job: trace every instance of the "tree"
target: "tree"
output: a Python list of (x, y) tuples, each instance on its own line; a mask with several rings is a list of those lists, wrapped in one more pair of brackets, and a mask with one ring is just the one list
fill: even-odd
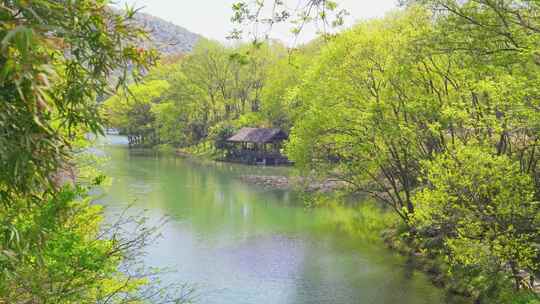
[(300, 85), (304, 72), (316, 58), (321, 47), (319, 41), (315, 41), (301, 49), (296, 50), (290, 54), (283, 51), (274, 64), (268, 66), (267, 77), (266, 83), (262, 90), (261, 105), (261, 111), (270, 126), (289, 132), (300, 113), (297, 112), (302, 108), (299, 100), (293, 97), (296, 88)]
[(128, 93), (117, 95), (110, 98), (104, 102), (105, 117), (109, 117), (109, 125), (122, 129), (126, 134), (139, 136), (142, 143), (148, 142), (154, 144), (159, 142), (158, 134), (155, 133), (156, 130), (154, 113), (156, 108), (162, 102), (163, 94), (169, 87), (169, 82), (162, 80), (154, 80), (132, 85), (130, 85)]
[(431, 253), (437, 250), (448, 259), (452, 273), (459, 275), (465, 271), (473, 274), (477, 279), (469, 282), (479, 297), (488, 299), (498, 293), (495, 298), (503, 294), (505, 281), (511, 280), (516, 290), (523, 288), (531, 288), (529, 280), (520, 273), (523, 269), (531, 274), (538, 270), (538, 257), (540, 253), (537, 245), (540, 226), (540, 204), (534, 200), (535, 193), (534, 184), (530, 176), (522, 172), (518, 163), (514, 162), (506, 156), (496, 156), (477, 147), (459, 147), (454, 151), (440, 155), (436, 159), (425, 164), (427, 187), (416, 193), (414, 199), (417, 211), (414, 217), (415, 225), (419, 231), (419, 238)]
[[(300, 105), (287, 149), (288, 154), (305, 172), (331, 176), (349, 183), (351, 190), (368, 193), (400, 216), (406, 241), (416, 250), (417, 240), (430, 257), (435, 258), (451, 254), (450, 265), (469, 263), (461, 278), (473, 282), (485, 301), (499, 301), (508, 289), (508, 277), (516, 281), (517, 273), (538, 271), (538, 222), (531, 215), (537, 215), (538, 186), (538, 164), (536, 151), (538, 128), (537, 92), (538, 68), (534, 62), (496, 53), (479, 55), (474, 51), (453, 48), (449, 38), (468, 39), (468, 32), (455, 30), (448, 36), (453, 24), (445, 18), (435, 19), (425, 7), (411, 6), (401, 12), (387, 15), (384, 19), (365, 22), (329, 41), (302, 77), (299, 85), (289, 93), (289, 98)], [(416, 220), (419, 212), (430, 210), (428, 198), (418, 199), (417, 192), (430, 187), (441, 177), (436, 174), (422, 178), (431, 166), (444, 156), (457, 154), (474, 164), (485, 164), (505, 174), (480, 171), (483, 176), (492, 175), (495, 180), (484, 183), (481, 177), (472, 184), (470, 201), (461, 209), (461, 203), (443, 198), (444, 206), (425, 216), (423, 224)], [(459, 230), (472, 239), (456, 238), (453, 220), (468, 212), (480, 217), (475, 209), (499, 199), (498, 194), (503, 192), (513, 216), (520, 224), (519, 232), (508, 227), (518, 224), (505, 222), (498, 228), (480, 227), (480, 219), (466, 218), (472, 225)], [(475, 172), (459, 167), (448, 176), (438, 195), (449, 188), (477, 177)], [(499, 205), (493, 216), (499, 221), (508, 220), (508, 212)], [(482, 151), (481, 157), (463, 156), (457, 146), (470, 151)], [(496, 248), (480, 257), (479, 247)], [(491, 189), (486, 193), (475, 193), (473, 187)], [(484, 233), (497, 234), (497, 238), (484, 238), (478, 235)], [(446, 245), (430, 246), (436, 240), (447, 240)], [(444, 228), (430, 229), (433, 222)], [(499, 285), (489, 284), (500, 276)], [(446, 217), (442, 220), (438, 214), (445, 211)], [(510, 297), (516, 296), (516, 292), (509, 292)], [(482, 243), (473, 244), (478, 238)]]
[(4, 2), (0, 8), (0, 18), (2, 22), (0, 30), (1, 46), (0, 64), (1, 68), (0, 93), (3, 101), (0, 106), (0, 123), (2, 135), (0, 139), (0, 180), (3, 200), (9, 200), (21, 193), (34, 192), (46, 180), (51, 180), (52, 175), (63, 162), (69, 151), (69, 136), (78, 128), (84, 128), (93, 132), (100, 132), (101, 125), (95, 101), (96, 97), (107, 94), (110, 77), (115, 70), (122, 70), (119, 85), (127, 76), (128, 66), (136, 73), (141, 69), (148, 68), (154, 57), (153, 53), (136, 48), (137, 41), (145, 34), (131, 23), (135, 11), (129, 10), (122, 14), (115, 13), (107, 5), (108, 1), (34, 1), (31, 6), (15, 1)]
[[(147, 35), (132, 22), (135, 12), (132, 8), (122, 12), (112, 11), (107, 0), (87, 1), (8, 1), (0, 3), (0, 269), (0, 302), (11, 303), (130, 303), (148, 300), (154, 302), (182, 302), (183, 298), (169, 295), (153, 285), (151, 273), (137, 271), (139, 250), (152, 239), (153, 230), (146, 229), (139, 219), (121, 217), (117, 225), (109, 226), (102, 223), (102, 213), (99, 207), (92, 205), (88, 190), (102, 183), (104, 177), (86, 173), (75, 159), (85, 147), (79, 142), (86, 132), (101, 134), (102, 120), (98, 113), (97, 99), (111, 93), (114, 87), (124, 86), (128, 77), (138, 79), (141, 71), (146, 71), (156, 58), (154, 51), (137, 48), (138, 43)], [(128, 223), (135, 224), (135, 229), (127, 236), (122, 225)], [(111, 89), (110, 82), (114, 75), (118, 79)]]
[(286, 53), (283, 47), (276, 43), (254, 45), (248, 44), (228, 48), (216, 42), (202, 40), (192, 53), (185, 56), (172, 65), (159, 65), (151, 70), (142, 83), (130, 87), (131, 94), (113, 96), (104, 103), (104, 110), (111, 125), (123, 129), (127, 134), (139, 137), (150, 134), (157, 139), (146, 143), (151, 145), (166, 144), (178, 147), (192, 146), (211, 139), (214, 129), (229, 126), (241, 127), (267, 124), (265, 116), (268, 103), (264, 103), (265, 91), (270, 69), (278, 60), (285, 60)]
[(343, 25), (344, 21), (344, 17), (348, 14), (346, 10), (339, 9), (338, 4), (339, 1), (323, 0), (302, 0), (295, 4), (296, 9), (291, 9), (287, 1), (275, 0), (268, 0), (256, 1), (249, 0), (245, 1), (239, 1), (233, 4), (233, 14), (232, 21), (238, 24), (240, 28), (235, 29), (230, 33), (230, 38), (237, 39), (243, 36), (245, 28), (249, 29), (248, 34), (255, 41), (267, 39), (270, 32), (275, 24), (288, 23), (292, 26), (291, 32), (296, 35), (300, 34), (307, 23), (317, 23), (321, 25), (323, 29), (323, 34), (327, 34), (330, 27), (337, 27)]
[(420, 160), (428, 158), (443, 145), (440, 138), (443, 131), (433, 128), (439, 119), (441, 102), (428, 91), (435, 81), (441, 81), (435, 76), (426, 79), (424, 60), (428, 49), (419, 44), (427, 37), (431, 30), (428, 16), (424, 10), (414, 9), (402, 14), (391, 15), (384, 19), (364, 23), (341, 35), (324, 47), (316, 62), (306, 73), (303, 82), (296, 91), (294, 98), (303, 104), (296, 124), (293, 128), (287, 154), (299, 165), (309, 171), (313, 169), (329, 174), (348, 182), (354, 189), (367, 192), (384, 202), (407, 222), (414, 209), (411, 199), (412, 193), (417, 186)]
[[(481, 0), (467, 1), (443, 0), (410, 0), (403, 3), (410, 4), (421, 3), (431, 10), (437, 18), (449, 27), (444, 27), (446, 35), (441, 35), (440, 39), (445, 41), (445, 46), (456, 51), (467, 51), (475, 53), (477, 57), (488, 56), (499, 56), (506, 57), (511, 54), (518, 55), (514, 60), (519, 61), (530, 59), (535, 60), (534, 47), (537, 37), (540, 32), (540, 25), (536, 16), (537, 12), (540, 8), (539, 4), (534, 1), (519, 1), (514, 0), (504, 1)], [(461, 34), (467, 32), (467, 37)], [(479, 40), (483, 44), (478, 44)]]
[(435, 1), (408, 1), (415, 3), (419, 2), (430, 8), (437, 22), (436, 48), (438, 52), (444, 52), (464, 59), (457, 63), (468, 67), (468, 76), (472, 80), (467, 86), (468, 91), (469, 109), (474, 109), (478, 118), (472, 118), (482, 123), (476, 125), (476, 133), (481, 128), (489, 132), (482, 132), (487, 140), (496, 147), (498, 154), (505, 154), (520, 162), (522, 170), (532, 175), (536, 185), (540, 185), (536, 148), (538, 140), (539, 119), (537, 107), (539, 64), (536, 48), (540, 39), (538, 32), (539, 25), (536, 16), (540, 8), (535, 1), (491, 1), (487, 0), (467, 1), (440, 0)]

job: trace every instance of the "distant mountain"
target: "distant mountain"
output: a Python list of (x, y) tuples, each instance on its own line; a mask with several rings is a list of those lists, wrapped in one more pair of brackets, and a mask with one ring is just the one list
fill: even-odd
[(172, 55), (191, 52), (198, 40), (203, 37), (190, 31), (182, 27), (154, 16), (144, 13), (137, 13), (136, 18), (137, 22), (148, 31), (149, 31), (151, 40), (149, 46), (154, 47), (164, 55)]

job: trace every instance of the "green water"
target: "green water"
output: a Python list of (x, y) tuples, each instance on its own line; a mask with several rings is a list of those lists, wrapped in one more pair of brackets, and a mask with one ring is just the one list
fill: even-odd
[(249, 167), (229, 164), (203, 164), (182, 159), (130, 152), (125, 145), (119, 145), (121, 137), (109, 137), (110, 143), (99, 147), (110, 159), (106, 173), (113, 178), (113, 184), (103, 202), (110, 210), (119, 209), (133, 202), (136, 208), (147, 209), (154, 220), (166, 215), (172, 219), (163, 229), (163, 238), (149, 248), (145, 261), (148, 266), (170, 267), (176, 272), (163, 277), (164, 281), (188, 283), (197, 288), (198, 303), (213, 304), (297, 303), (428, 304), (444, 303), (442, 291), (432, 286), (424, 275), (407, 269), (404, 259), (378, 245), (352, 237), (334, 227), (331, 211), (322, 209), (306, 210), (294, 194), (282, 191), (270, 191), (242, 183), (237, 177), (243, 174), (256, 174), (269, 175), (286, 173), (286, 169)]

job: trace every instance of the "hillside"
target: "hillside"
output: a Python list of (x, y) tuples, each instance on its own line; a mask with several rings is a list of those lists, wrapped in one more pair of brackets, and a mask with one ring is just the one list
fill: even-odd
[(140, 22), (143, 27), (150, 32), (151, 40), (151, 45), (160, 51), (163, 55), (173, 55), (175, 54), (191, 52), (193, 48), (201, 36), (173, 23), (169, 22), (157, 17), (143, 13), (139, 13), (136, 18), (138, 22)]

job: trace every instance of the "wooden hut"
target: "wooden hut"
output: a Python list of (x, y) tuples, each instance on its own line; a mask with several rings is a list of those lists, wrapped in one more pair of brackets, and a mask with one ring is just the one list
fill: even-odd
[(282, 155), (281, 150), (283, 146), (283, 142), (288, 139), (288, 135), (280, 129), (266, 128), (243, 128), (234, 135), (226, 140), (231, 143), (234, 148), (229, 151), (229, 160), (252, 164), (274, 165), (287, 164), (289, 163), (288, 159)]

